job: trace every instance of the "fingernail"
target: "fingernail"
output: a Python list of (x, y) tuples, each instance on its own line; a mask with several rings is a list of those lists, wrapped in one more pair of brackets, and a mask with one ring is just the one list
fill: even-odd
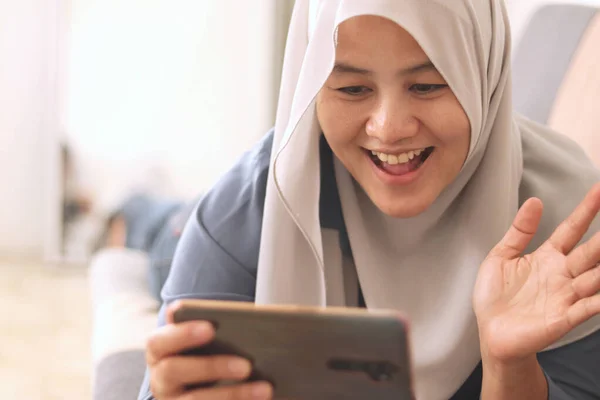
[(251, 369), (251, 365), (247, 360), (241, 359), (235, 359), (228, 362), (228, 367), (229, 371), (236, 375), (244, 375), (249, 373)]
[(272, 388), (270, 384), (266, 383), (258, 383), (253, 386), (253, 387), (251, 391), (252, 398), (257, 400), (262, 399), (268, 399), (271, 397), (272, 393)]

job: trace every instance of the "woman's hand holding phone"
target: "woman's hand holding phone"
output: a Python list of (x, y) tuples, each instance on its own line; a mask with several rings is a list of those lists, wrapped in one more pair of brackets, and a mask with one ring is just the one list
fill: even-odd
[[(239, 357), (222, 355), (208, 356), (196, 356), (182, 355), (183, 351), (204, 346), (210, 343), (215, 338), (215, 332), (213, 327), (210, 323), (202, 321), (194, 321), (175, 324), (173, 320), (173, 311), (171, 307), (167, 309), (167, 324), (157, 329), (148, 340), (146, 348), (146, 359), (150, 372), (150, 386), (155, 400), (227, 400), (244, 399), (261, 400), (272, 399), (273, 387), (267, 382), (242, 383), (228, 386), (210, 386), (211, 383), (225, 380), (229, 381), (244, 380), (250, 375), (252, 367), (249, 361)], [(188, 388), (204, 384), (208, 384), (206, 388), (192, 389)]]

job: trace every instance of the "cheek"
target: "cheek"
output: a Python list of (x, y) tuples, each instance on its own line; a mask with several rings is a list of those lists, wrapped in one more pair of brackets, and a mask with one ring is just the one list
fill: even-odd
[(444, 148), (448, 151), (452, 152), (455, 158), (460, 158), (463, 163), (467, 156), (470, 145), (471, 133), (471, 128), (469, 119), (463, 109), (455, 98), (449, 98), (440, 102), (440, 104), (430, 108), (431, 112), (427, 118), (430, 130)]
[(353, 110), (351, 106), (344, 104), (338, 100), (334, 99), (330, 99), (325, 96), (319, 95), (316, 105), (317, 118), (324, 135), (332, 148), (343, 146), (352, 142), (356, 137), (360, 131), (361, 125), (361, 120), (358, 113)]

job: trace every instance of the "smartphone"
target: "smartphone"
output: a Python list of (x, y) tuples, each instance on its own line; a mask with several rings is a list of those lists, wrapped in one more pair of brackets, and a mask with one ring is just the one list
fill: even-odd
[[(211, 322), (216, 330), (216, 339), (205, 347), (189, 350), (185, 355), (234, 355), (246, 358), (253, 364), (253, 371), (248, 381), (269, 381), (274, 385), (274, 399), (305, 400), (361, 400), (372, 399), (409, 400), (414, 398), (413, 393), (407, 320), (396, 311), (376, 311), (354, 308), (319, 308), (288, 306), (263, 306), (250, 303), (200, 300), (181, 300), (175, 305), (174, 318), (176, 323), (195, 320), (201, 320)], [(231, 383), (216, 382), (210, 385)]]

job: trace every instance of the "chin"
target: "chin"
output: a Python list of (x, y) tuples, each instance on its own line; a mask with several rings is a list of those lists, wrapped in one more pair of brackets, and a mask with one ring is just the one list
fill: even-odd
[(370, 196), (374, 204), (378, 207), (380, 211), (389, 216), (395, 218), (401, 218), (405, 219), (414, 217), (426, 211), (431, 205), (435, 199), (431, 200), (425, 196), (387, 195), (389, 196)]

